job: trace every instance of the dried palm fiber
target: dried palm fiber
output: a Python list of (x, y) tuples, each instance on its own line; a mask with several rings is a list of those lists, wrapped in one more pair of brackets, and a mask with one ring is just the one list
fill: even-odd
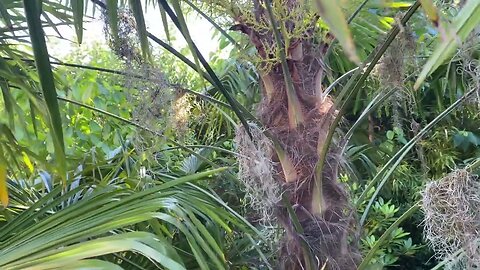
[[(315, 167), (319, 157), (319, 151), (324, 145), (327, 133), (336, 114), (332, 101), (329, 97), (316, 101), (314, 85), (315, 81), (309, 81), (311, 89), (304, 86), (308, 83), (302, 80), (294, 81), (296, 87), (302, 96), (302, 109), (306, 119), (304, 125), (295, 129), (289, 128), (288, 113), (288, 104), (282, 71), (278, 67), (273, 69), (268, 75), (263, 76), (263, 99), (259, 106), (259, 112), (260, 118), (273, 136), (278, 139), (286, 154), (293, 164), (297, 177), (294, 181), (288, 182), (277, 155), (273, 153), (272, 157), (274, 168), (273, 178), (282, 185), (282, 189), (289, 190), (290, 197), (289, 201), (293, 206), (301, 224), (305, 229), (304, 235), (297, 235), (293, 229), (291, 222), (283, 205), (277, 206), (277, 216), (287, 233), (281, 245), (281, 258), (286, 261), (281, 262), (283, 269), (297, 269), (302, 253), (299, 240), (313, 241), (308, 243), (317, 258), (320, 265), (327, 263), (329, 269), (355, 269), (355, 265), (350, 246), (346, 239), (349, 232), (350, 223), (344, 212), (348, 207), (346, 193), (341, 185), (337, 180), (337, 173), (339, 162), (335, 148), (328, 154), (322, 177), (322, 195), (324, 204), (320, 213), (314, 209), (315, 198), (313, 198)], [(336, 241), (331, 241), (326, 245), (320, 244), (322, 238), (336, 239)], [(298, 73), (292, 71), (294, 79)], [(333, 254), (328, 253), (335, 250), (340, 251)]]
[[(439, 180), (428, 183), (423, 191), (422, 208), (424, 212), (424, 235), (430, 246), (435, 251), (435, 257), (440, 260), (449, 260), (448, 269), (470, 269), (473, 267), (480, 267), (480, 251), (478, 246), (480, 227), (480, 182), (478, 176), (473, 175), (465, 169), (458, 169)], [(459, 249), (463, 249), (464, 255), (456, 258), (453, 256)]]
[(239, 154), (237, 158), (239, 166), (238, 178), (244, 186), (246, 203), (257, 212), (258, 216), (254, 222), (259, 223), (265, 228), (264, 232), (270, 241), (275, 242), (275, 230), (276, 218), (275, 213), (277, 205), (281, 198), (281, 184), (273, 178), (274, 170), (274, 165), (271, 159), (272, 153), (272, 143), (263, 133), (261, 129), (253, 123), (249, 123), (251, 138), (247, 133), (244, 127), (240, 125), (236, 128), (235, 139), (235, 144), (236, 150)]
[[(249, 123), (251, 139), (243, 126), (236, 127), (235, 146), (238, 153), (239, 171), (238, 175), (248, 192), (249, 200), (255, 208), (259, 208), (264, 207), (273, 209), (281, 199), (280, 189), (280, 185), (272, 179), (274, 171), (271, 159), (272, 144), (270, 140), (264, 135), (262, 130), (254, 124)], [(273, 210), (265, 210), (269, 212), (262, 216), (262, 219), (266, 221), (272, 218)]]
[[(289, 199), (305, 231), (303, 235), (299, 235), (293, 230), (291, 221), (284, 206), (278, 206), (277, 216), (287, 231), (281, 249), (282, 267), (286, 269), (298, 269), (301, 253), (300, 238), (305, 240), (317, 258), (319, 266), (327, 263), (327, 269), (355, 269), (355, 262), (356, 252), (352, 250), (354, 246), (347, 242), (351, 221), (345, 213), (348, 208), (347, 194), (341, 184), (337, 181), (338, 173), (338, 167), (341, 161), (337, 156), (338, 149), (333, 145), (327, 156), (322, 174), (322, 194), (318, 196), (314, 195), (315, 168), (319, 159), (319, 152), (324, 146), (328, 131), (336, 115), (336, 111), (331, 97), (318, 98), (315, 94), (316, 81), (309, 78), (301, 78), (302, 70), (307, 68), (303, 64), (292, 62), (291, 67), (295, 87), (298, 91), (305, 120), (304, 125), (294, 129), (289, 126), (288, 111), (288, 101), (281, 68), (277, 67), (273, 68), (270, 73), (263, 76), (263, 99), (259, 106), (259, 112), (260, 118), (273, 136), (278, 139), (287, 156), (293, 164), (296, 177), (295, 181), (288, 181), (276, 153), (272, 156), (275, 171), (274, 178), (282, 184), (282, 188), (289, 191), (291, 195)], [(319, 197), (322, 197), (322, 207), (320, 211), (316, 208)], [(320, 239), (332, 239), (328, 244)]]

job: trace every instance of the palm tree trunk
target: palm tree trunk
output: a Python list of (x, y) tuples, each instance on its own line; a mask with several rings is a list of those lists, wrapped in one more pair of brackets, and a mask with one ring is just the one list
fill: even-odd
[[(304, 239), (315, 256), (316, 269), (320, 269), (326, 264), (328, 269), (355, 269), (355, 253), (347, 239), (352, 224), (347, 216), (348, 201), (347, 195), (337, 178), (337, 173), (341, 158), (336, 156), (337, 148), (331, 146), (321, 173), (321, 183), (316, 183), (315, 171), (321, 150), (325, 144), (328, 132), (336, 115), (335, 107), (331, 97), (324, 95), (322, 82), (325, 71), (321, 61), (326, 48), (326, 44), (314, 45), (313, 26), (304, 37), (289, 40), (283, 44), (290, 44), (286, 50), (288, 68), (300, 106), (299, 111), (293, 112), (287, 92), (287, 85), (283, 75), (285, 71), (278, 61), (274, 64), (276, 56), (271, 54), (271, 46), (275, 46), (273, 32), (264, 30), (260, 31), (240, 15), (235, 19), (240, 23), (231, 28), (248, 35), (252, 44), (256, 47), (260, 60), (262, 99), (258, 113), (264, 126), (279, 142), (293, 166), (294, 172), (289, 172), (282, 167), (278, 156), (274, 154), (272, 158), (276, 165), (274, 178), (281, 183), (290, 195), (289, 199), (304, 230), (303, 235), (296, 233), (284, 205), (278, 205), (277, 215), (286, 232), (286, 236), (281, 248), (280, 263), (282, 269), (305, 269), (300, 241)], [(256, 2), (253, 13), (256, 19), (266, 21), (265, 10), (261, 4)], [(290, 120), (292, 113), (302, 113), (303, 124), (293, 125)], [(295, 27), (295, 22), (286, 22), (292, 29)], [(286, 2), (294, 8), (295, 0)]]

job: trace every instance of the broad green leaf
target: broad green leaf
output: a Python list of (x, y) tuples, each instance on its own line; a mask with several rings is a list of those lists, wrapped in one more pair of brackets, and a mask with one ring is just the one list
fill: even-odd
[(9, 199), (8, 195), (7, 182), (7, 169), (6, 164), (3, 163), (3, 161), (2, 159), (0, 162), (2, 162), (0, 165), (0, 203), (4, 206), (2, 207), (7, 207), (8, 205)]
[(340, 5), (341, 1), (322, 0), (316, 0), (317, 6), (321, 15), (322, 19), (327, 23), (335, 37), (337, 38), (340, 44), (343, 48), (346, 55), (348, 55), (349, 59), (359, 65), (360, 60), (356, 52), (356, 48), (346, 19), (341, 9)]
[(450, 58), (459, 44), (459, 42), (464, 42), (473, 29), (480, 24), (480, 0), (471, 0), (466, 2), (466, 3), (462, 9), (455, 18), (452, 24), (453, 28), (453, 33), (448, 33), (444, 40), (437, 39), (439, 43), (423, 68), (414, 86), (415, 89), (418, 89), (425, 79), (441, 65)]
[(46, 103), (49, 117), (48, 121), (51, 128), (51, 133), (54, 143), (57, 168), (65, 185), (66, 183), (66, 170), (65, 151), (61, 118), (53, 76), (44, 34), (40, 18), (41, 12), (41, 1), (33, 1), (23, 0), (24, 8), (27, 20), (28, 27), (36, 65), (44, 98)]
[(23, 160), (25, 164), (29, 170), (30, 173), (33, 173), (34, 171), (34, 167), (30, 159), (26, 153), (24, 152), (22, 152)]
[(396, 8), (407, 8), (411, 6), (412, 4), (411, 2), (401, 1), (381, 1), (384, 3), (382, 3), (385, 7)]
[(135, 251), (154, 260), (169, 269), (185, 269), (185, 267), (164, 254), (163, 244), (169, 245), (166, 242), (162, 243), (158, 242), (153, 234), (142, 232), (131, 232), (112, 236), (109, 236), (84, 242), (71, 246), (62, 248), (61, 250), (52, 250), (44, 253), (39, 259), (29, 260), (23, 263), (13, 263), (7, 266), (8, 269), (43, 269), (62, 268), (68, 266), (86, 258), (97, 257), (97, 256), (130, 250)]
[[(110, 253), (131, 250), (157, 261), (168, 269), (184, 269), (177, 253), (171, 244), (165, 238), (143, 233), (130, 233), (92, 240), (82, 241), (97, 237), (116, 229), (137, 224), (155, 218), (169, 222), (185, 234), (197, 258), (203, 258), (200, 264), (216, 257), (214, 250), (221, 253), (219, 247), (210, 233), (190, 218), (197, 214), (204, 217), (220, 215), (215, 219), (230, 220), (229, 214), (223, 209), (217, 209), (203, 193), (195, 192), (187, 186), (186, 182), (205, 177), (220, 170), (214, 170), (174, 180), (140, 192), (131, 192), (127, 189), (105, 188), (96, 188), (93, 194), (85, 196), (79, 201), (51, 215), (43, 215), (48, 211), (54, 209), (82, 189), (89, 188), (84, 186), (69, 191), (59, 197), (60, 186), (39, 200), (43, 201), (33, 205), (0, 230), (0, 250), (8, 246), (16, 247), (0, 253), (0, 268), (13, 269), (27, 269), (31, 267), (38, 269), (62, 268), (66, 265), (74, 264), (79, 260)], [(205, 249), (209, 250), (209, 257), (204, 257)], [(171, 216), (169, 211), (173, 211), (179, 215)], [(216, 212), (204, 211), (211, 208)], [(209, 269), (205, 262), (203, 269)], [(143, 244), (147, 249), (140, 250)], [(224, 265), (219, 261), (219, 267)], [(122, 247), (129, 248), (117, 250)], [(182, 184), (181, 188), (175, 187)]]
[[(216, 260), (219, 269), (223, 267), (224, 265), (225, 259), (225, 255), (220, 247), (214, 238), (207, 229), (197, 217), (190, 210), (188, 214), (188, 215), (191, 221), (192, 221), (192, 225), (191, 226), (197, 230), (199, 235), (199, 239), (205, 239), (206, 245), (208, 242), (208, 244), (216, 254), (212, 254), (213, 256), (212, 257), (216, 258), (215, 262)], [(217, 260), (217, 256), (221, 258), (221, 261)]]
[(113, 270), (123, 270), (123, 268), (113, 263), (96, 259), (84, 259), (86, 260), (82, 260), (76, 261), (74, 265), (71, 264), (67, 266), (63, 266), (63, 269), (74, 270), (106, 270), (104, 269)]
[(77, 38), (78, 43), (81, 44), (82, 43), (83, 35), (83, 14), (84, 0), (72, 0), (74, 1), (70, 1), (70, 3), (72, 10), (74, 18), (74, 27), (76, 32)]
[(147, 61), (151, 61), (150, 51), (147, 33), (143, 11), (142, 7), (141, 0), (129, 0), (130, 6), (132, 10), (136, 23), (137, 30), (139, 38), (143, 56)]
[(388, 239), (391, 235), (394, 230), (406, 219), (413, 215), (420, 207), (420, 203), (416, 203), (406, 211), (397, 219), (393, 222), (390, 226), (375, 243), (375, 244), (369, 251), (365, 258), (363, 259), (361, 264), (359, 265), (358, 270), (362, 270), (371, 269), (369, 266), (370, 262), (372, 259), (377, 253), (377, 252)]
[(226, 170), (228, 168), (226, 167), (222, 167), (220, 168), (214, 169), (207, 171), (194, 174), (178, 178), (174, 180), (169, 181), (158, 187), (162, 189), (162, 190), (165, 189), (169, 188), (182, 184), (195, 181), (200, 180), (204, 178), (209, 177)]
[(389, 140), (393, 140), (395, 135), (396, 134), (392, 131), (390, 130), (388, 131), (387, 131), (386, 135), (388, 139)]
[(422, 6), (426, 14), (430, 20), (431, 20), (435, 27), (439, 27), (439, 18), (438, 11), (434, 4), (432, 0), (420, 0)]

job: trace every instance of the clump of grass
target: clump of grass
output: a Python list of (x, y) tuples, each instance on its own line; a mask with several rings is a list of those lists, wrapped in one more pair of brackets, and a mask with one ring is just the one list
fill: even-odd
[(249, 124), (252, 138), (249, 137), (243, 126), (238, 126), (236, 130), (235, 141), (236, 149), (239, 154), (238, 159), (239, 168), (238, 177), (243, 184), (246, 192), (245, 198), (250, 207), (258, 213), (258, 222), (266, 227), (271, 227), (271, 225), (276, 223), (275, 209), (281, 198), (281, 186), (274, 178), (274, 166), (271, 158), (272, 144), (270, 140), (264, 135), (262, 130), (254, 124)]
[[(478, 247), (480, 224), (480, 214), (477, 209), (480, 209), (480, 182), (477, 175), (476, 177), (464, 169), (460, 169), (454, 171), (438, 181), (434, 181), (427, 184), (423, 193), (422, 207), (424, 212), (424, 234), (434, 252), (437, 259), (449, 261), (447, 265), (447, 269), (470, 269), (473, 267), (480, 267), (480, 251)], [(463, 249), (462, 256), (455, 256), (460, 249)]]

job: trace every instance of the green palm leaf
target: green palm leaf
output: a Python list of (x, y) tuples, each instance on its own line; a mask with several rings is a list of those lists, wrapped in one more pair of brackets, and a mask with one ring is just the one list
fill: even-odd
[(136, 23), (137, 31), (139, 36), (141, 48), (142, 48), (143, 57), (148, 61), (151, 61), (150, 49), (149, 46), (147, 32), (141, 2), (140, 0), (131, 0), (129, 1)]
[(83, 13), (84, 4), (84, 0), (76, 0), (74, 1), (70, 1), (71, 6), (74, 18), (74, 25), (77, 37), (78, 43), (80, 44), (82, 43), (83, 35), (83, 17), (84, 11)]
[(323, 20), (325, 20), (328, 25), (333, 33), (348, 56), (349, 56), (350, 60), (358, 64), (360, 63), (360, 60), (356, 53), (355, 45), (346, 19), (342, 11), (340, 6), (340, 2), (336, 1), (324, 0), (316, 0), (318, 8)]
[(119, 42), (118, 41), (118, 11), (117, 0), (107, 0), (106, 3), (106, 9), (109, 22), (109, 26), (115, 43)]
[(57, 98), (56, 90), (47, 48), (40, 18), (42, 12), (41, 1), (32, 1), (24, 0), (24, 7), (32, 45), (34, 54), (35, 62), (39, 76), (41, 86), (48, 111), (49, 123), (54, 143), (56, 160), (59, 163), (57, 167), (63, 182), (66, 183), (66, 172), (65, 151), (62, 127), (62, 123)]
[[(71, 265), (93, 264), (108, 265), (97, 260), (84, 260), (114, 253), (129, 251), (135, 251), (147, 257), (168, 269), (185, 269), (182, 259), (170, 241), (161, 234), (157, 235), (139, 231), (128, 232), (138, 224), (156, 219), (176, 227), (185, 236), (190, 247), (202, 268), (209, 269), (208, 262), (213, 262), (217, 269), (225, 269), (225, 260), (222, 249), (204, 224), (205, 220), (219, 221), (235, 219), (230, 214), (201, 192), (196, 191), (184, 184), (207, 178), (225, 169), (221, 168), (166, 181), (153, 188), (136, 193), (119, 186), (100, 187), (82, 186), (68, 191), (62, 194), (62, 187), (59, 186), (17, 215), (10, 221), (0, 226), (0, 269), (41, 269), (62, 268)], [(70, 198), (80, 195), (81, 199), (75, 202)], [(12, 190), (21, 192), (12, 185)]]
[(473, 30), (476, 27), (480, 24), (480, 0), (469, 0), (455, 18), (453, 24), (453, 33), (447, 33), (447, 37), (442, 41), (439, 36), (439, 43), (423, 68), (414, 86), (417, 90), (426, 78), (448, 59), (450, 59), (453, 53), (458, 46), (459, 42), (463, 42)]

